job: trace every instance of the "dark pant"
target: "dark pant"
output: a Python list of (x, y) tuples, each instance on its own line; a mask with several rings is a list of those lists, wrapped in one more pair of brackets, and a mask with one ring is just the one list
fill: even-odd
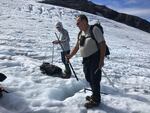
[(71, 70), (68, 63), (67, 62), (65, 56), (66, 55), (70, 53), (70, 50), (66, 51), (61, 52), (61, 56), (62, 62), (63, 62), (65, 66), (65, 70), (67, 74), (71, 74)]
[(97, 51), (97, 52), (88, 57), (84, 58), (83, 59), (83, 69), (85, 76), (86, 79), (89, 83), (92, 90), (92, 94), (93, 92), (92, 96), (93, 100), (97, 102), (100, 102), (101, 98), (100, 93), (100, 88), (101, 74), (101, 70), (98, 70), (95, 74), (95, 72), (98, 67), (100, 55), (99, 57), (99, 51)]

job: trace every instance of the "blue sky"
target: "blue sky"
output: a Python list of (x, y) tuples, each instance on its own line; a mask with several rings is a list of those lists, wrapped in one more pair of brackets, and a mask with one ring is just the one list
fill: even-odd
[(150, 23), (150, 0), (89, 0), (96, 3), (97, 3), (101, 5), (106, 5), (106, 6), (115, 10), (119, 12), (125, 13), (133, 15), (138, 16), (149, 21)]

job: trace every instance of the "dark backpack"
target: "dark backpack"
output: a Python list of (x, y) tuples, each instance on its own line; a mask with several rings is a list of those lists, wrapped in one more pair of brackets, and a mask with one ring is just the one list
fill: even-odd
[(7, 77), (5, 77), (7, 76), (2, 73), (0, 73), (0, 82), (4, 81)]
[[(7, 77), (5, 77), (7, 76), (2, 73), (0, 73), (0, 82), (4, 81)], [(3, 95), (3, 92), (6, 92), (7, 94), (7, 92), (4, 88), (0, 86), (0, 99)]]
[[(93, 31), (94, 26), (97, 26), (101, 31), (103, 35), (104, 33), (103, 28), (100, 23), (95, 23), (97, 24), (91, 25), (90, 29), (90, 33), (92, 38), (95, 42), (97, 46), (98, 49), (99, 47), (97, 40), (96, 40), (94, 35), (92, 31)], [(110, 52), (108, 47), (106, 43), (106, 50), (105, 55), (106, 57), (111, 54), (110, 53)]]
[(62, 69), (59, 67), (49, 63), (45, 62), (43, 62), (43, 63), (40, 67), (41, 72), (44, 74), (51, 75), (49, 76), (61, 77), (62, 75)]
[[(90, 29), (90, 33), (92, 38), (95, 42), (98, 49), (99, 49), (99, 45), (96, 39), (95, 38), (94, 33), (93, 35), (93, 30), (94, 26), (96, 26), (101, 30), (102, 34), (104, 34), (103, 27), (99, 24), (101, 23), (97, 23), (93, 25), (91, 25)], [(109, 47), (108, 47), (106, 43), (106, 49), (105, 56), (106, 58), (109, 54), (110, 55)], [(81, 30), (78, 35), (78, 39), (79, 41), (79, 37), (81, 33)]]

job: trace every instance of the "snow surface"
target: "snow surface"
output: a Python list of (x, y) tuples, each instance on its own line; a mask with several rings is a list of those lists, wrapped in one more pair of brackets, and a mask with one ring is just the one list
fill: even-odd
[[(2, 93), (5, 95), (0, 100), (0, 113), (149, 113), (150, 111), (150, 49), (150, 34), (117, 22), (83, 12), (56, 6), (43, 4), (39, 3), (35, 0), (0, 0), (0, 71), (9, 77), (1, 83), (9, 93)], [(71, 39), (71, 47), (73, 47), (76, 41), (79, 30), (76, 26), (75, 21), (75, 16), (81, 13), (83, 13), (87, 15), (91, 24), (99, 19), (104, 28), (106, 41), (110, 48), (111, 53), (110, 58), (105, 60), (104, 70), (109, 78), (116, 87), (112, 87), (112, 86), (104, 74), (100, 85), (103, 92), (108, 94), (102, 94), (102, 103), (99, 107), (87, 110), (84, 106), (85, 100), (85, 96), (92, 93), (88, 91), (84, 94), (84, 88), (89, 86), (84, 77), (82, 69), (82, 59), (79, 53), (70, 60), (79, 78), (78, 82), (73, 75), (70, 79), (62, 79), (57, 77), (53, 77), (41, 74), (39, 67), (43, 61), (52, 63), (52, 50), (53, 46), (51, 42), (56, 39), (55, 34), (56, 31), (55, 26), (56, 21), (62, 21), (63, 25), (69, 32)], [(54, 64), (64, 69), (64, 66), (61, 62), (60, 55), (61, 48), (55, 45)]]

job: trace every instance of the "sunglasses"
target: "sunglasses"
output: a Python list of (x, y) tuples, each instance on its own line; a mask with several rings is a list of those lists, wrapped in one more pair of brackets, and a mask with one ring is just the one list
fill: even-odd
[(60, 27), (55, 27), (58, 29), (60, 29)]

